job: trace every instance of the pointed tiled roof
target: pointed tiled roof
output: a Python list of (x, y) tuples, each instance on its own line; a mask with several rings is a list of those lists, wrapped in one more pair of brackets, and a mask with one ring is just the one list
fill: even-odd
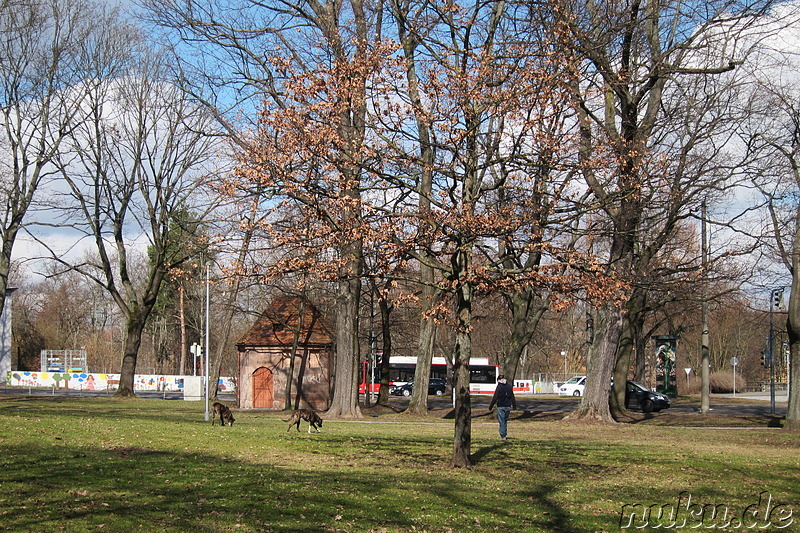
[[(302, 298), (294, 296), (280, 296), (274, 300), (270, 306), (244, 335), (237, 341), (237, 346), (282, 346), (291, 347), (300, 321), (300, 313)], [(333, 338), (327, 323), (313, 304), (306, 299), (303, 308), (303, 318), (298, 341), (300, 346), (315, 345), (329, 345), (333, 343)]]

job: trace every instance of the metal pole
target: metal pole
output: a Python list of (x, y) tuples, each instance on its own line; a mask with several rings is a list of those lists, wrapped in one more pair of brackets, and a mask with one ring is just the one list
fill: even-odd
[(210, 312), (209, 267), (207, 263), (206, 268), (206, 295), (205, 346), (205, 421), (209, 421), (209, 359), (209, 347), (210, 316)]
[(773, 312), (775, 305), (775, 296), (777, 292), (775, 289), (770, 292), (769, 315), (770, 322), (769, 337), (769, 343), (768, 347), (770, 362), (770, 413), (775, 415), (775, 390), (774, 345), (774, 323)]

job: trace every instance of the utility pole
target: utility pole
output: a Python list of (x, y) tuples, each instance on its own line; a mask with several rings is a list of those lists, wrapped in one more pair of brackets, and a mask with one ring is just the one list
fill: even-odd
[(702, 234), (701, 245), (702, 264), (703, 272), (701, 313), (702, 313), (701, 358), (701, 366), (700, 370), (701, 382), (701, 414), (707, 414), (710, 410), (710, 347), (709, 324), (708, 287), (708, 257), (707, 224), (706, 220), (707, 216), (706, 203), (704, 199), (701, 209), (701, 230)]

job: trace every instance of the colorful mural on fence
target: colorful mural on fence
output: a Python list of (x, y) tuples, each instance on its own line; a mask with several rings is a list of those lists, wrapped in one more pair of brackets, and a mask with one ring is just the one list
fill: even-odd
[[(7, 381), (8, 385), (14, 387), (29, 387), (62, 388), (77, 390), (101, 390), (116, 389), (119, 383), (120, 374), (90, 373), (66, 373), (9, 371)], [(136, 374), (134, 380), (134, 391), (156, 391), (179, 392), (183, 390), (184, 382), (184, 376), (170, 375), (154, 375)], [(219, 377), (219, 391), (235, 392), (235, 380), (231, 377)]]

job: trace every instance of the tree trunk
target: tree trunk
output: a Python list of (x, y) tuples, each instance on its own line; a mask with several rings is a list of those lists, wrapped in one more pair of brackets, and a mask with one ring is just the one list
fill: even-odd
[[(703, 268), (705, 273), (701, 282), (701, 294), (702, 298), (701, 307), (701, 355), (700, 366), (701, 388), (701, 414), (708, 414), (710, 410), (710, 345), (709, 322), (708, 281), (707, 277), (708, 251), (707, 214), (705, 201), (703, 201), (701, 215), (701, 230), (702, 234), (701, 239), (701, 251)], [(665, 369), (665, 389), (668, 389), (669, 377)]]
[(126, 321), (126, 337), (124, 343), (124, 351), (120, 373), (120, 382), (115, 396), (120, 397), (128, 397), (135, 396), (134, 389), (134, 384), (138, 354), (142, 339), (142, 334), (146, 324), (146, 315), (143, 317), (128, 317)]
[[(379, 300), (379, 305), (381, 317), (382, 345), (382, 352), (379, 395), (377, 401), (378, 405), (388, 406), (389, 402), (389, 377), (390, 367), (389, 362), (392, 351), (392, 341), (390, 317), (393, 306), (385, 293)], [(387, 281), (385, 289), (389, 288), (390, 282)]]
[(613, 385), (609, 399), (612, 416), (617, 417), (626, 411), (625, 403), (626, 383), (628, 379), (632, 358), (636, 345), (636, 332), (642, 330), (637, 324), (643, 320), (642, 310), (644, 306), (646, 296), (643, 290), (636, 288), (627, 305), (627, 310), (622, 316), (622, 327), (613, 374)]
[(16, 230), (4, 230), (2, 236), (2, 243), (0, 249), (0, 313), (1, 315), (5, 307), (6, 299), (6, 295), (8, 288), (8, 281), (11, 268), (11, 256), (13, 248), (13, 242), (16, 234)]
[[(358, 334), (359, 328), (360, 277), (356, 275), (344, 278), (339, 282), (337, 298), (336, 339), (334, 390), (330, 408), (327, 413), (328, 418), (361, 418), (362, 416), (358, 401), (359, 368), (360, 354)], [(358, 269), (358, 259), (352, 258), (349, 264), (351, 269)]]
[(508, 379), (509, 383), (513, 383), (518, 369), (521, 356), (528, 345), (535, 331), (539, 321), (549, 307), (547, 300), (539, 300), (539, 306), (533, 307), (536, 300), (533, 290), (527, 289), (513, 293), (508, 297), (512, 315), (512, 327), (511, 336), (505, 354), (500, 372)]
[[(710, 381), (710, 372), (711, 368), (710, 361), (711, 357), (710, 348), (709, 313), (708, 301), (702, 301), (702, 308), (701, 356), (700, 363), (701, 392), (701, 414), (707, 414), (711, 411), (710, 402), (710, 396), (711, 392)], [(665, 371), (665, 388), (669, 381), (669, 376)]]
[(794, 329), (790, 329), (789, 337), (790, 341), (790, 380), (788, 404), (785, 420), (784, 428), (791, 431), (800, 431), (800, 330)]
[[(433, 181), (433, 164), (435, 155), (425, 111), (425, 106), (419, 87), (419, 81), (416, 65), (416, 50), (419, 44), (416, 32), (407, 25), (409, 21), (408, 11), (401, 12), (401, 2), (392, 2), (399, 35), (405, 59), (408, 94), (415, 114), (421, 165), (418, 196), (418, 207), (420, 215), (420, 242), (419, 253), (422, 259), (420, 264), (421, 305), (420, 330), (418, 344), (417, 362), (414, 379), (415, 385), (406, 413), (424, 415), (428, 413), (427, 393), (433, 355), (436, 327), (430, 312), (436, 305), (439, 294), (434, 285), (435, 273), (432, 265), (436, 259), (428, 251), (431, 241), (431, 228), (429, 224), (431, 208), (431, 196)], [(408, 5), (403, 6), (408, 10)]]
[(421, 312), (417, 362), (414, 377), (414, 384), (420, 384), (412, 389), (412, 395), (406, 413), (425, 416), (428, 412), (427, 394), (430, 377), (436, 331), (436, 325), (433, 319), (429, 314), (430, 310), (434, 308), (438, 299), (438, 291), (432, 286), (433, 276), (433, 268), (421, 266), (421, 274), (423, 281), (421, 300)]
[[(289, 409), (292, 404), (292, 384), (295, 373), (295, 360), (297, 353), (299, 344), (300, 336), (303, 330), (303, 324), (305, 312), (305, 299), (301, 297), (298, 315), (298, 324), (293, 335), (292, 347), (289, 353), (289, 361), (286, 384), (284, 394), (284, 408)], [(299, 393), (300, 384), (298, 379), (298, 389), (295, 394)]]
[(454, 253), (453, 268), (461, 283), (455, 292), (456, 304), (456, 339), (454, 359), (454, 384), (453, 391), (455, 403), (455, 420), (453, 454), (452, 467), (467, 467), (471, 465), (471, 408), (470, 385), (470, 360), (472, 351), (471, 340), (471, 315), (473, 288), (469, 282), (463, 278), (468, 275), (471, 261), (471, 247), (465, 245), (463, 249)]
[(648, 386), (646, 376), (646, 344), (643, 325), (639, 324), (637, 331), (636, 329), (634, 360), (634, 375), (633, 379), (638, 382)]
[(178, 289), (179, 293), (179, 307), (180, 341), (180, 353), (178, 375), (185, 375), (185, 368), (187, 348), (186, 341), (187, 343), (185, 311), (185, 302), (183, 282), (182, 281)]
[(615, 360), (622, 330), (622, 310), (607, 306), (599, 310), (594, 324), (595, 328), (595, 336), (589, 350), (587, 366), (587, 380), (581, 404), (574, 412), (566, 416), (564, 420), (579, 420), (598, 421), (611, 423), (615, 422), (611, 414), (609, 402), (609, 395)]
[(790, 296), (788, 302), (787, 330), (790, 347), (790, 381), (788, 402), (784, 428), (793, 431), (800, 431), (800, 223), (794, 241), (792, 255), (792, 283)]
[[(340, 26), (338, 7), (334, 3), (326, 7), (326, 15), (320, 18), (320, 28), (332, 46), (335, 60), (357, 68), (352, 72), (360, 72), (338, 88), (344, 98), (339, 104), (337, 131), (339, 145), (332, 155), (340, 175), (338, 186), (342, 209), (336, 223), (336, 230), (339, 234), (337, 249), (341, 263), (338, 274), (334, 392), (330, 408), (327, 413), (330, 418), (362, 418), (358, 400), (360, 360), (359, 327), (359, 310), (363, 269), (363, 230), (361, 189), (363, 146), (366, 129), (367, 100), (366, 77), (365, 67), (370, 38), (363, 0), (350, 0), (351, 16), (346, 29)], [(342, 42), (351, 39), (354, 46), (352, 59), (346, 56)]]

